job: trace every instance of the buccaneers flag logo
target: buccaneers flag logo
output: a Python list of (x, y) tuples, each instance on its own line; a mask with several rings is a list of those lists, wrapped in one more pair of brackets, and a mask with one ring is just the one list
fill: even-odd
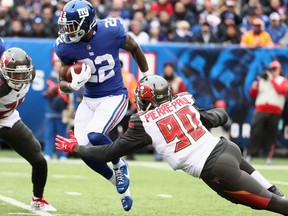
[(151, 101), (156, 102), (154, 98), (155, 97), (154, 92), (149, 86), (141, 86), (141, 84), (138, 88), (139, 90), (139, 98), (142, 99)]

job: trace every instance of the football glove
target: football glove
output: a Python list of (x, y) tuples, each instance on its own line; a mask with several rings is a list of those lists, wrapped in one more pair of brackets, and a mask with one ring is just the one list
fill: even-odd
[(73, 67), (71, 67), (71, 71), (72, 81), (70, 84), (70, 88), (75, 91), (79, 90), (90, 78), (91, 76), (91, 68), (90, 66), (85, 64), (86, 63), (82, 63), (82, 69), (80, 73), (79, 74), (75, 73), (75, 71)]
[(70, 138), (66, 138), (59, 135), (56, 136), (55, 141), (56, 141), (55, 144), (57, 150), (65, 152), (72, 154), (75, 146), (78, 145), (77, 139), (75, 138), (73, 130), (70, 130), (69, 134), (70, 136)]

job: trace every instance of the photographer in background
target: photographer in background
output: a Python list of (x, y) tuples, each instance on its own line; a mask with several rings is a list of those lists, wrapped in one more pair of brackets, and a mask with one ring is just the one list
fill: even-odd
[(246, 159), (249, 163), (252, 159), (252, 157), (257, 156), (261, 148), (265, 151), (263, 152), (267, 157), (266, 163), (271, 164), (273, 155), (269, 154), (268, 158), (268, 154), (272, 146), (276, 144), (276, 141), (278, 133), (278, 123), (281, 117), (282, 112), (284, 108), (285, 101), (285, 97), (288, 91), (288, 83), (282, 72), (282, 66), (276, 59), (269, 64), (269, 68), (264, 70), (261, 76), (256, 79), (252, 84), (250, 91), (250, 95), (255, 101), (255, 113), (254, 113), (249, 142), (247, 150), (247, 155)]

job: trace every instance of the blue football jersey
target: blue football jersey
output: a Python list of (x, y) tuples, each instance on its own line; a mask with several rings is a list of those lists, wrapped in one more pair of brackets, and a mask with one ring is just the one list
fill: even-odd
[(1, 57), (4, 51), (5, 51), (5, 47), (3, 39), (1, 37), (0, 42), (0, 55)]
[(93, 37), (88, 41), (81, 41), (74, 43), (67, 44), (62, 41), (60, 37), (57, 38), (55, 46), (55, 50), (57, 55), (65, 65), (70, 65), (76, 62), (83, 62), (87, 64), (91, 67), (92, 74), (91, 77), (85, 85), (84, 96), (94, 98), (102, 97), (112, 95), (127, 94), (127, 90), (124, 86), (121, 71), (121, 66), (119, 58), (119, 50), (121, 45), (125, 44), (126, 32), (121, 21), (117, 19), (107, 18), (108, 19), (99, 20), (94, 28), (95, 31)]

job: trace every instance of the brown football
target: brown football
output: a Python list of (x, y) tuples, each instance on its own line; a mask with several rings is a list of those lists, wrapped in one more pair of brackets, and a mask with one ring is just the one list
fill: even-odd
[(75, 63), (68, 68), (66, 75), (66, 79), (69, 83), (70, 82), (72, 81), (71, 68), (72, 67), (73, 67), (76, 74), (80, 74), (82, 70), (82, 64), (81, 62), (77, 62)]

